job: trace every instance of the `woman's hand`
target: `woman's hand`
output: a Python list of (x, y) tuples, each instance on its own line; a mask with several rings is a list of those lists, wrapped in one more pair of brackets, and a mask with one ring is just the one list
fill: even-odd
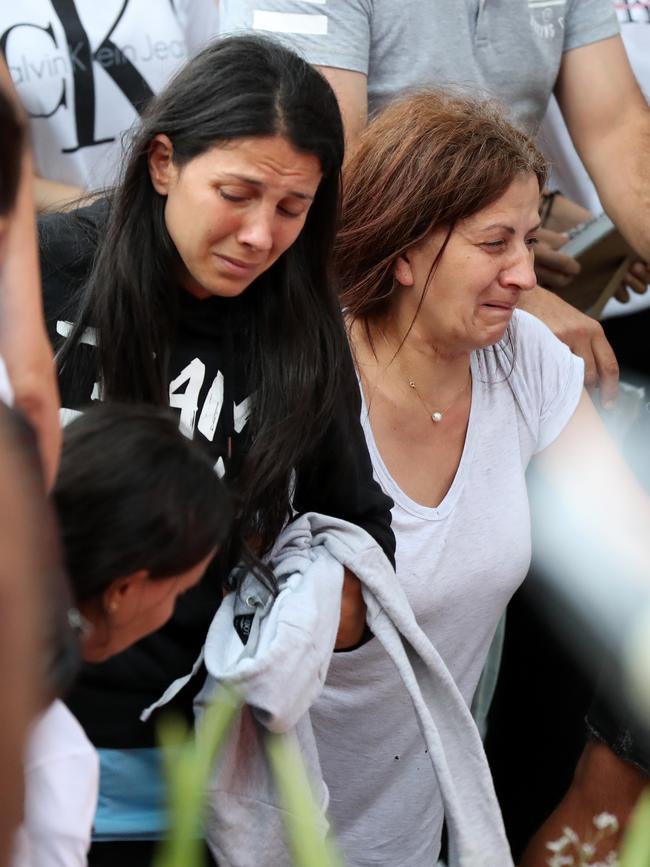
[(366, 625), (366, 607), (362, 597), (361, 588), (361, 581), (347, 569), (345, 569), (341, 605), (341, 616), (334, 650), (343, 650), (351, 648), (358, 644), (362, 640)]

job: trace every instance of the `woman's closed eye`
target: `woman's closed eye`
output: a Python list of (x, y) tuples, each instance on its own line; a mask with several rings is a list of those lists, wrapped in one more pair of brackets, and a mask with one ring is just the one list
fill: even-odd
[(247, 201), (249, 197), (247, 194), (236, 193), (232, 192), (228, 192), (224, 189), (220, 189), (219, 192), (222, 198), (230, 202), (239, 203)]
[(302, 216), (305, 212), (306, 208), (292, 208), (282, 205), (278, 205), (278, 211), (285, 217), (290, 218), (298, 218)]

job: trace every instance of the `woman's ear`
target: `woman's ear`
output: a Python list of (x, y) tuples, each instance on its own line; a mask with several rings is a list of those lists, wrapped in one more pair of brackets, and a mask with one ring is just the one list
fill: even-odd
[(403, 286), (413, 286), (415, 281), (408, 253), (404, 253), (396, 259), (393, 269), (393, 276), (398, 283)]
[(104, 613), (109, 619), (114, 618), (123, 619), (131, 616), (133, 608), (138, 604), (140, 593), (144, 582), (148, 581), (149, 575), (148, 570), (139, 570), (127, 576), (116, 579), (108, 586), (102, 595), (102, 608)]
[(161, 195), (168, 195), (171, 182), (176, 178), (177, 170), (173, 162), (173, 146), (169, 137), (164, 134), (157, 134), (149, 145), (148, 158), (149, 171), (153, 187)]

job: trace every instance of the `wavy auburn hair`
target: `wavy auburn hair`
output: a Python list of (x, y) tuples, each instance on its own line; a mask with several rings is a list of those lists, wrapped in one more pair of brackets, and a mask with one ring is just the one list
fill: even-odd
[(541, 191), (546, 179), (546, 161), (531, 139), (508, 122), (502, 108), (494, 102), (481, 101), (447, 92), (420, 92), (393, 102), (366, 128), (345, 168), (342, 222), (335, 247), (341, 300), (351, 319), (380, 320), (388, 311), (394, 286), (393, 269), (396, 259), (439, 227), (447, 227), (448, 235), (433, 263), (427, 285), (457, 222), (478, 212), (499, 198), (519, 174), (535, 174)]

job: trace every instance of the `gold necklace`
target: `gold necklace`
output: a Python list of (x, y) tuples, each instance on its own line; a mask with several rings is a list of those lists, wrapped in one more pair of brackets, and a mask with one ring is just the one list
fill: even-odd
[[(447, 407), (441, 410), (432, 410), (427, 406), (418, 389), (414, 380), (407, 376), (402, 366), (401, 361), (397, 355), (393, 355), (396, 361), (400, 370), (406, 377), (409, 387), (414, 391), (422, 405), (433, 422), (437, 424), (443, 420), (444, 416), (457, 402), (464, 394), (468, 386), (471, 385), (471, 366), (468, 372), (468, 378), (462, 390)], [(381, 335), (389, 350), (392, 349), (383, 329), (379, 328)]]
[(457, 402), (464, 395), (467, 388), (471, 381), (471, 368), (468, 374), (468, 379), (462, 390), (447, 407), (441, 410), (431, 410), (426, 404), (419, 391), (413, 379), (407, 379), (409, 387), (415, 392), (423, 407), (434, 423), (439, 423), (443, 420), (444, 416)]

